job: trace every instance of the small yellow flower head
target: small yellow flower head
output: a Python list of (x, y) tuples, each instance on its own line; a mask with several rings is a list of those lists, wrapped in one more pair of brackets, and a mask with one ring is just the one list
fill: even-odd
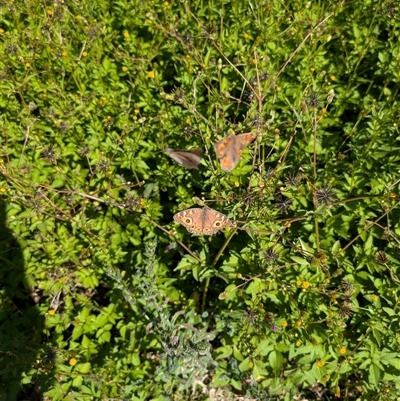
[(122, 69), (123, 72), (127, 72), (128, 70), (129, 69), (125, 66), (123, 66)]
[(70, 366), (75, 366), (77, 363), (77, 359), (75, 358), (71, 358), (69, 361)]
[(295, 323), (295, 324), (297, 327), (301, 327), (302, 326), (302, 322), (300, 320)]
[(129, 38), (130, 36), (128, 32), (127, 31), (123, 32), (124, 39), (125, 38)]
[(31, 65), (28, 61), (25, 65), (28, 69)]
[(253, 362), (250, 361), (248, 364), (248, 367), (251, 368), (254, 366)]
[(304, 289), (308, 289), (310, 287), (310, 283), (308, 281), (304, 281), (303, 283), (302, 281), (302, 288)]
[(291, 223), (288, 221), (287, 220), (284, 224), (285, 227), (290, 228), (291, 227)]
[(295, 344), (298, 348), (302, 343), (299, 339)]
[(153, 71), (149, 71), (147, 74), (149, 78), (154, 78), (155, 76), (155, 72)]
[(134, 108), (134, 113), (137, 114), (139, 114), (140, 110), (136, 108), (135, 110)]
[(285, 320), (284, 319), (281, 323), (282, 328), (283, 327), (287, 327), (288, 326), (288, 322)]
[(63, 57), (65, 57), (69, 54), (65, 51), (63, 51), (62, 54)]
[(323, 362), (325, 361), (319, 360), (316, 362), (317, 367), (323, 367), (325, 363)]
[(191, 121), (190, 118), (186, 118), (185, 122), (186, 124), (190, 124)]
[(371, 294), (371, 299), (373, 302), (377, 301), (379, 297), (377, 295), (373, 294), (372, 296)]
[(168, 1), (164, 1), (163, 5), (166, 7), (170, 6), (169, 5), (169, 2)]
[(189, 60), (191, 59), (190, 55), (186, 55), (185, 57), (188, 61)]
[(47, 15), (51, 16), (52, 14), (52, 10), (48, 9), (46, 11)]
[(347, 350), (345, 347), (342, 347), (339, 349), (339, 353), (342, 355), (346, 354)]
[(88, 54), (85, 50), (83, 53), (82, 51), (82, 56), (85, 57), (87, 57)]
[(249, 34), (245, 33), (243, 35), (245, 39), (248, 39), (249, 38)]
[(136, 122), (137, 118), (136, 116), (135, 116), (133, 116), (133, 120), (135, 120)]
[(0, 35), (4, 34), (4, 30), (0, 28)]
[(48, 311), (48, 313), (50, 316), (55, 315), (55, 310), (51, 309)]
[(234, 185), (237, 187), (239, 187), (240, 183), (237, 181), (235, 181)]
[(242, 278), (242, 274), (240, 273), (238, 273), (237, 276), (237, 278)]
[(302, 284), (302, 281), (301, 280), (297, 280), (296, 283), (296, 284), (299, 288)]
[(330, 75), (330, 80), (332, 81), (336, 81), (336, 76), (334, 75)]

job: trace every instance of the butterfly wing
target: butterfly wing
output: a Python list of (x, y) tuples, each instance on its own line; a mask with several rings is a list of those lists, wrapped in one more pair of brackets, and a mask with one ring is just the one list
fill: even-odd
[(225, 138), (218, 142), (214, 143), (214, 147), (216, 154), (217, 158), (220, 159), (226, 154), (227, 150), (234, 140), (235, 137), (234, 136), (230, 134)]
[(189, 169), (198, 169), (198, 165), (200, 164), (203, 154), (201, 150), (181, 150), (166, 148), (165, 151), (168, 155), (178, 163)]
[(203, 208), (204, 218), (203, 231), (203, 235), (211, 235), (215, 234), (222, 229), (227, 226), (231, 225), (231, 223), (227, 216), (213, 209), (205, 207), (207, 208)]
[(245, 133), (237, 136), (238, 147), (239, 145), (240, 149), (242, 149), (249, 145), (257, 136), (257, 133)]
[(190, 208), (192, 209), (187, 209), (177, 213), (173, 216), (174, 220), (181, 224), (186, 228), (188, 232), (199, 235), (203, 233), (203, 222), (204, 218), (203, 213), (203, 208)]
[(220, 159), (221, 168), (225, 171), (231, 171), (236, 165), (240, 159), (241, 151), (238, 147), (237, 137), (231, 134), (222, 140), (214, 144), (215, 151), (218, 159)]
[(223, 214), (213, 209), (205, 207), (206, 208), (193, 208), (184, 210), (178, 213), (173, 216), (174, 220), (181, 224), (186, 228), (188, 232), (198, 235), (212, 235), (216, 233), (223, 228), (231, 224), (230, 220)]

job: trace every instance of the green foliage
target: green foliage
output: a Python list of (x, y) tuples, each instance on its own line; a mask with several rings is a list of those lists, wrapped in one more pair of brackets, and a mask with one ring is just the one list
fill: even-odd
[[(400, 29), (398, 3), (365, 1), (331, 3), (302, 1), (208, 2), (76, 1), (0, 0), (0, 245), (0, 360), (0, 400), (34, 399), (35, 393), (52, 400), (122, 399), (143, 400), (333, 399), (396, 400), (400, 396), (399, 277), (399, 113)], [(227, 215), (236, 225), (211, 237), (195, 237), (173, 222), (173, 214), (195, 204), (207, 205)], [(222, 172), (211, 145), (231, 133), (258, 132), (258, 139), (244, 150), (238, 166), (231, 173)], [(205, 155), (198, 170), (187, 170), (163, 153), (164, 148), (202, 149)]]

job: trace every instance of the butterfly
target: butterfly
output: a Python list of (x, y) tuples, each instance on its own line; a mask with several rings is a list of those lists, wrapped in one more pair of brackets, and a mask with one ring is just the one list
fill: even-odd
[(215, 151), (218, 159), (220, 159), (221, 168), (225, 171), (232, 171), (239, 161), (242, 154), (242, 150), (247, 146), (257, 137), (257, 133), (243, 133), (245, 134), (235, 135), (229, 134), (227, 137), (218, 142), (214, 143)]
[(216, 234), (219, 230), (232, 224), (228, 217), (221, 213), (213, 209), (206, 207), (202, 208), (192, 208), (181, 211), (173, 216), (174, 220), (183, 225), (190, 233), (200, 235), (211, 235)]
[(198, 169), (198, 166), (201, 161), (203, 155), (202, 151), (197, 149), (191, 150), (181, 150), (166, 148), (165, 151), (168, 155), (178, 163), (189, 169)]

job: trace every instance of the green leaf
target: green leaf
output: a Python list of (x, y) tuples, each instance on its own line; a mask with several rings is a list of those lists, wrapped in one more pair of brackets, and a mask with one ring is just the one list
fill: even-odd
[(91, 368), (91, 364), (89, 362), (85, 362), (87, 363), (78, 364), (75, 366), (75, 370), (79, 372), (79, 373), (86, 374), (90, 372)]
[(276, 372), (277, 372), (282, 368), (284, 359), (283, 358), (282, 354), (278, 351), (275, 350), (270, 353), (268, 358), (271, 368)]
[(376, 388), (377, 388), (379, 383), (380, 377), (380, 370), (375, 364), (371, 363), (369, 367), (369, 377), (368, 375), (369, 380), (369, 384)]

